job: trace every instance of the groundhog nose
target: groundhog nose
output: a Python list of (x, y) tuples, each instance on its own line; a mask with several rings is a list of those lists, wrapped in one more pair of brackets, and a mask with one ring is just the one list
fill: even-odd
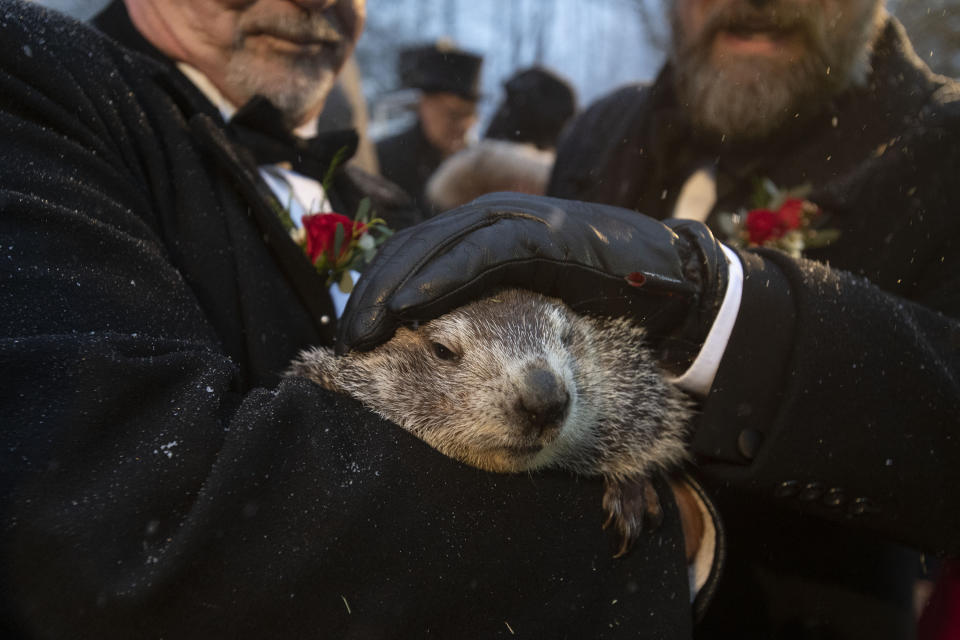
[(558, 430), (565, 416), (569, 402), (569, 395), (563, 383), (552, 371), (542, 368), (535, 368), (528, 371), (524, 377), (523, 384), (518, 400), (516, 409), (521, 419), (521, 428), (526, 436), (543, 437)]

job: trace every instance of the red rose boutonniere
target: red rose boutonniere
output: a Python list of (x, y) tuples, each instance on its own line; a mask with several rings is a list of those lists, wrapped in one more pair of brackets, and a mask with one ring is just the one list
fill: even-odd
[(356, 217), (352, 219), (341, 214), (329, 212), (302, 216), (302, 228), (291, 230), (291, 236), (304, 250), (311, 262), (320, 273), (327, 276), (327, 287), (336, 282), (343, 293), (350, 293), (354, 287), (350, 271), (358, 271), (371, 260), (379, 247), (392, 233), (381, 218), (369, 219), (370, 205), (368, 198), (361, 201)]
[(754, 194), (754, 208), (748, 211), (744, 209), (736, 213), (723, 213), (719, 215), (719, 225), (731, 244), (741, 247), (761, 246), (780, 249), (794, 257), (800, 257), (805, 249), (825, 246), (836, 240), (840, 234), (839, 230), (817, 228), (814, 223), (823, 213), (816, 204), (805, 199), (810, 190), (809, 184), (789, 190), (780, 190), (768, 179), (760, 181)]

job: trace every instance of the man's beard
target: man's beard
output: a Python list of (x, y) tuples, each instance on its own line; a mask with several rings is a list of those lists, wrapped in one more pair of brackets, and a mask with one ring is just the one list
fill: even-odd
[(244, 95), (248, 99), (258, 94), (268, 99), (284, 116), (284, 126), (290, 130), (304, 123), (305, 119), (324, 102), (334, 83), (335, 73), (332, 69), (309, 61), (292, 60), (284, 73), (277, 73), (274, 65), (265, 69), (260, 56), (248, 55), (241, 53), (232, 57), (227, 66), (226, 82), (240, 95)]
[[(284, 114), (284, 125), (291, 129), (299, 125), (324, 102), (333, 85), (337, 73), (344, 60), (347, 47), (346, 40), (322, 14), (311, 14), (308, 19), (300, 18), (293, 20), (277, 15), (240, 24), (240, 30), (234, 44), (234, 53), (227, 62), (225, 81), (235, 95), (243, 96), (247, 100), (258, 94), (268, 99)], [(263, 32), (285, 36), (295, 41), (322, 38), (331, 43), (318, 52), (299, 55), (279, 51), (259, 52), (244, 46), (248, 34)]]
[[(732, 140), (746, 140), (763, 138), (791, 120), (818, 112), (832, 96), (852, 85), (864, 83), (868, 73), (871, 48), (879, 29), (882, 6), (880, 2), (863, 2), (864, 13), (851, 30), (831, 29), (817, 3), (775, 0), (758, 9), (748, 2), (737, 2), (726, 5), (710, 16), (698, 39), (684, 43), (677, 18), (673, 20), (674, 38), (673, 61), (678, 98), (697, 129), (723, 135)], [(799, 59), (792, 61), (755, 56), (730, 55), (718, 62), (712, 59), (712, 45), (719, 31), (747, 24), (752, 28), (763, 25), (785, 33), (792, 31), (802, 38), (804, 50)]]

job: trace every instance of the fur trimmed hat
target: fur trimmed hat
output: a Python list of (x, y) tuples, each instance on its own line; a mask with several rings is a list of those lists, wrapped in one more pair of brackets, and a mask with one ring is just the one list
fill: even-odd
[(398, 72), (402, 86), (418, 89), (428, 93), (441, 92), (453, 93), (468, 100), (475, 101), (480, 97), (480, 80), (483, 57), (457, 48), (452, 43), (441, 41), (435, 44), (406, 49), (400, 52), (398, 63)]

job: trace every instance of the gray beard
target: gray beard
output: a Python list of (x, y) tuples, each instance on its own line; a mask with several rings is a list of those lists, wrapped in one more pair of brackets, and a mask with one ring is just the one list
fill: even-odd
[[(784, 64), (774, 60), (729, 58), (716, 65), (710, 57), (712, 39), (683, 48), (674, 44), (673, 61), (677, 94), (681, 105), (688, 113), (695, 128), (734, 140), (751, 140), (764, 138), (795, 118), (804, 118), (819, 112), (831, 97), (851, 86), (863, 84), (870, 71), (870, 56), (884, 13), (881, 5), (877, 3), (862, 22), (862, 28), (845, 33), (827, 33), (825, 29), (807, 24), (808, 55), (793, 64)], [(679, 37), (674, 25), (674, 42)]]
[(836, 83), (825, 82), (827, 66), (819, 58), (809, 57), (801, 62), (785, 68), (754, 60), (734, 65), (729, 62), (719, 70), (709, 65), (701, 66), (694, 64), (692, 69), (676, 66), (677, 90), (682, 106), (686, 109), (696, 129), (723, 135), (731, 139), (763, 138), (794, 116), (819, 109), (825, 98), (836, 91)]
[(284, 116), (284, 124), (289, 130), (303, 124), (305, 118), (325, 100), (334, 83), (336, 73), (326, 65), (311, 59), (294, 60), (286, 73), (265, 72), (255, 56), (239, 52), (227, 62), (225, 81), (239, 95), (245, 96), (247, 100), (258, 94), (268, 99)]
[[(338, 70), (346, 56), (348, 43), (340, 28), (336, 16), (323, 10), (313, 10), (302, 16), (294, 17), (287, 15), (252, 15), (241, 19), (234, 43), (234, 53), (226, 63), (225, 81), (235, 94), (243, 97), (245, 101), (258, 94), (270, 100), (284, 116), (284, 124), (290, 130), (304, 123), (305, 118), (321, 106), (332, 88)], [(289, 37), (323, 39), (332, 44), (319, 53), (299, 56), (291, 56), (278, 53), (268, 57), (256, 54), (245, 47), (246, 34), (260, 30)]]

